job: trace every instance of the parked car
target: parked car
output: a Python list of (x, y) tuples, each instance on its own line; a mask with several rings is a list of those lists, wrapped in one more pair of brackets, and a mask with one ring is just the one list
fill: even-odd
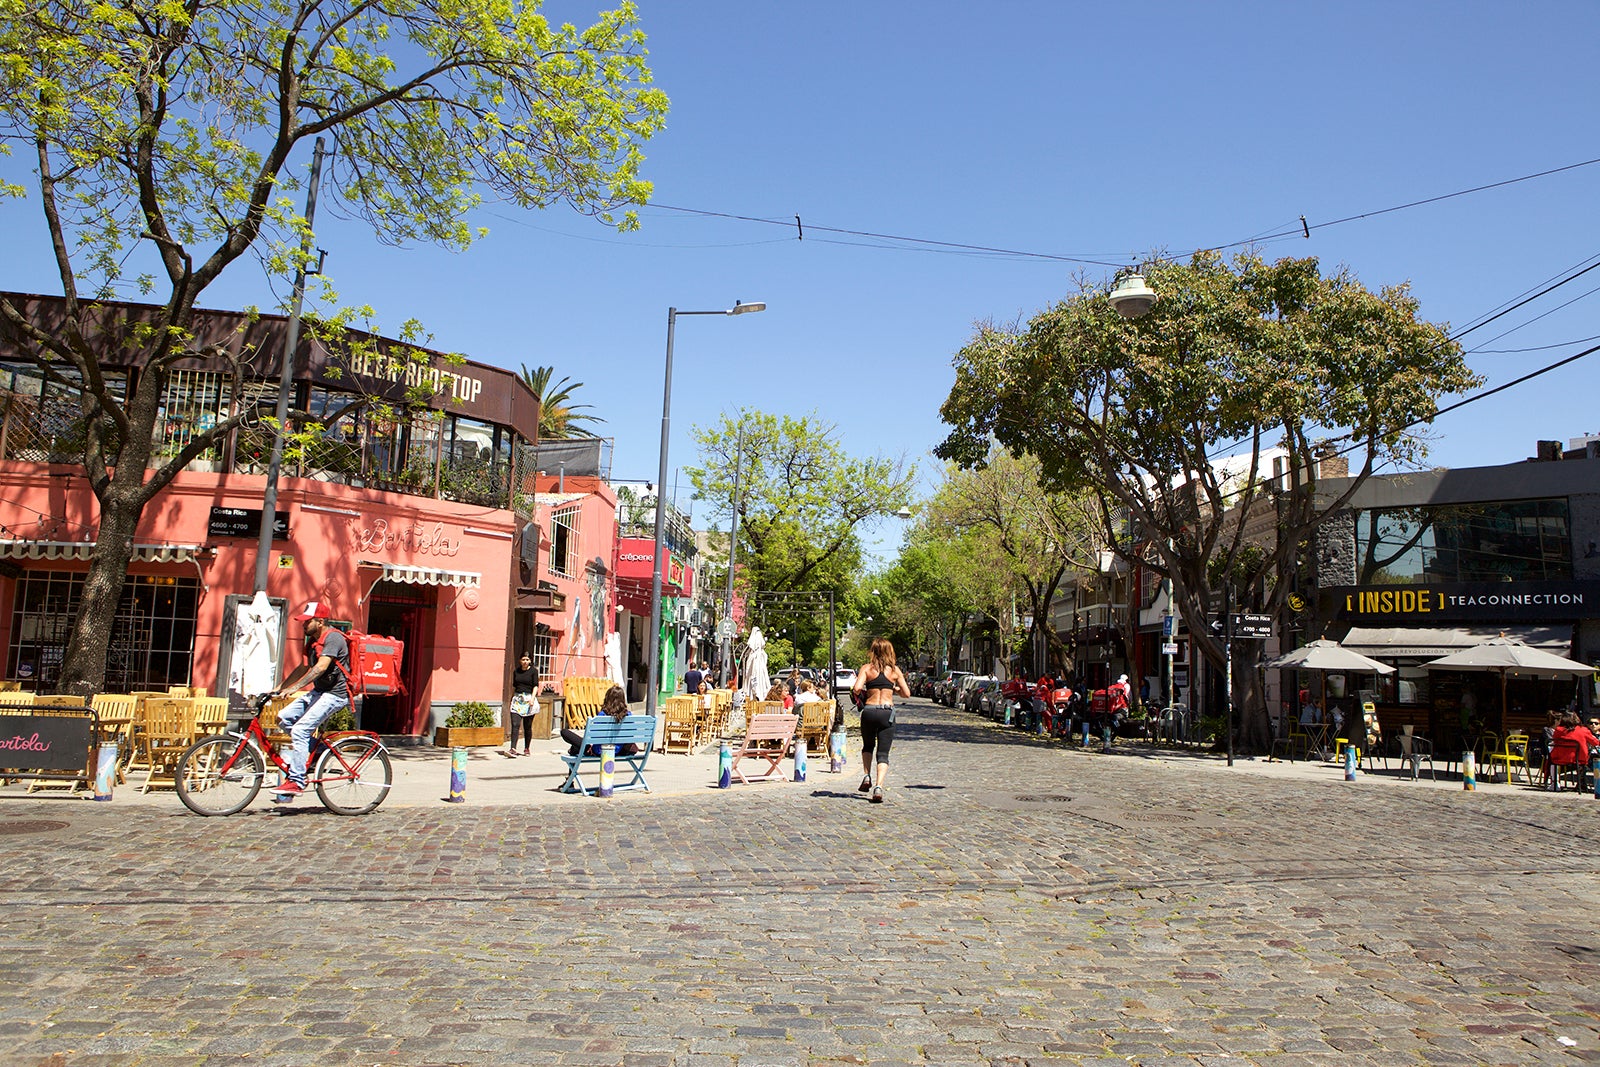
[(834, 675), (834, 683), (837, 691), (847, 693), (854, 685), (856, 678), (856, 671), (847, 667), (843, 667), (835, 670)]
[(997, 681), (991, 676), (977, 675), (969, 675), (958, 684), (954, 706), (966, 711), (977, 713), (980, 711), (978, 701), (984, 687)]
[(956, 697), (962, 681), (974, 673), (966, 671), (951, 671), (939, 682), (939, 690), (936, 697), (939, 701), (949, 707), (955, 707)]
[(978, 697), (979, 713), (988, 718), (998, 721), (1003, 721), (1005, 716), (1005, 707), (1008, 696), (1001, 684), (996, 681), (992, 680), (981, 688)]

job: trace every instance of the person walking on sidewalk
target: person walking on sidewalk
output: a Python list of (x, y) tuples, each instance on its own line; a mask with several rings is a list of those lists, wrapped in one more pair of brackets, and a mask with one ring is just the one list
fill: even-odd
[(871, 657), (857, 674), (852, 691), (862, 705), (861, 720), (864, 777), (859, 788), (862, 792), (870, 791), (871, 803), (884, 802), (884, 788), (888, 771), (888, 759), (894, 732), (894, 696), (898, 694), (908, 698), (912, 695), (903, 673), (898, 667), (892, 642), (882, 637), (876, 637), (871, 644)]
[(326, 602), (313, 601), (307, 603), (299, 618), (305, 622), (306, 663), (271, 695), (277, 699), (309, 685), (313, 687), (278, 713), (278, 725), (289, 731), (291, 742), (289, 775), (277, 790), (273, 800), (286, 804), (305, 789), (310, 742), (318, 727), (335, 711), (351, 704), (346, 682), (350, 666), (349, 645), (343, 633), (330, 626), (331, 610)]
[(515, 757), (518, 753), (517, 749), (518, 733), (522, 736), (524, 757), (531, 755), (534, 715), (539, 709), (535, 694), (540, 678), (529, 654), (523, 653), (512, 676), (513, 694), (511, 704), (512, 719), (508, 754)]

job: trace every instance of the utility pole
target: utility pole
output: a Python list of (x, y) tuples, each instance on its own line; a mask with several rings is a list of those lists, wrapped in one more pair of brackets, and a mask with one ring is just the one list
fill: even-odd
[(1234, 762), (1233, 715), (1233, 686), (1231, 648), (1233, 634), (1232, 603), (1232, 589), (1230, 580), (1224, 587), (1223, 627), (1225, 670), (1225, 699), (1224, 720), (1227, 739), (1227, 766), (1232, 767)]
[(270, 457), (264, 493), (254, 579), (254, 592), (266, 591), (275, 519), (279, 477), (285, 445), (290, 395), (292, 391), (306, 280), (310, 272), (306, 270), (314, 238), (312, 230), (324, 151), (324, 139), (319, 136), (316, 140), (306, 208), (305, 223), (287, 327), (275, 415), (277, 426)]
[(728, 683), (733, 642), (733, 607), (735, 567), (739, 512), (738, 507), (742, 460), (742, 423), (737, 440), (732, 495), (729, 554), (721, 654), (720, 688), (726, 688)]

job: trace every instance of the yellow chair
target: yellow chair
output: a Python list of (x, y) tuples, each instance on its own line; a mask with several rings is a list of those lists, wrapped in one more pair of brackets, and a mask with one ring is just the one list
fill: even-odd
[(1502, 745), (1488, 754), (1488, 764), (1492, 772), (1498, 767), (1503, 767), (1507, 783), (1513, 782), (1513, 768), (1520, 767), (1526, 784), (1532, 784), (1531, 774), (1527, 765), (1527, 752), (1529, 745), (1529, 735), (1521, 732), (1512, 732), (1507, 734)]
[(195, 715), (196, 700), (184, 698), (146, 698), (141, 742), (146, 776), (140, 792), (147, 792), (155, 785), (175, 785), (174, 771), (178, 759), (196, 739)]
[(663, 708), (663, 730), (662, 751), (692, 753), (699, 740), (699, 734), (695, 698), (691, 696), (676, 696), (668, 698)]
[(116, 740), (119, 747), (119, 754), (116, 780), (118, 784), (126, 783), (125, 771), (131, 757), (132, 729), (139, 699), (130, 694), (96, 694), (92, 699), (91, 705), (97, 716), (102, 740)]
[(227, 724), (227, 715), (229, 708), (229, 700), (225, 697), (194, 697), (195, 704), (196, 736), (205, 736), (223, 732)]

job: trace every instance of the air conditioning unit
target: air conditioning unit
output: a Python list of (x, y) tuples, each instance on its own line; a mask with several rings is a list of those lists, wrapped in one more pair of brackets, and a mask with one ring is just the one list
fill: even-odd
[(689, 625), (691, 621), (692, 611), (691, 605), (687, 603), (679, 603), (675, 605), (674, 614), (674, 621), (680, 625)]

